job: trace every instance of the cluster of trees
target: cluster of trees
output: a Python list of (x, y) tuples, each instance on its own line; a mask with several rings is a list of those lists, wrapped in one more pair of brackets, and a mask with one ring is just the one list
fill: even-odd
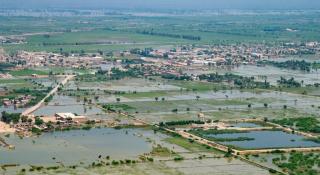
[(228, 73), (221, 75), (217, 73), (213, 73), (211, 74), (205, 74), (199, 75), (199, 79), (202, 80), (206, 80), (209, 82), (211, 82), (220, 83), (225, 81), (230, 83), (233, 82), (235, 86), (239, 87), (240, 88), (268, 88), (270, 87), (270, 83), (266, 81), (264, 82), (256, 82), (254, 79), (254, 77), (246, 77)]
[(165, 79), (180, 80), (184, 80), (191, 81), (192, 79), (192, 77), (186, 74), (181, 75), (177, 76), (179, 75), (169, 74), (164, 74), (160, 76)]
[(155, 32), (152, 30), (151, 31), (143, 30), (144, 31), (139, 31), (136, 33), (147, 35), (160, 36), (174, 38), (182, 39), (191, 40), (200, 41), (201, 39), (201, 37), (199, 36), (188, 35), (174, 34), (167, 33)]
[(281, 68), (283, 68), (295, 70), (307, 71), (307, 72), (311, 71), (312, 68), (317, 68), (320, 64), (320, 63), (313, 62), (315, 63), (306, 62), (305, 60), (299, 61), (301, 60), (289, 60), (284, 62), (270, 61), (263, 61), (259, 62), (259, 64), (270, 65)]
[[(126, 104), (105, 104), (101, 106), (103, 107), (103, 108), (109, 111), (114, 112), (120, 111), (122, 110), (126, 111), (135, 109), (135, 108)], [(118, 99), (117, 100), (118, 102)], [(120, 102), (120, 99), (119, 100)]]
[(320, 155), (316, 153), (307, 153), (307, 154), (299, 152), (291, 152), (289, 156), (288, 157), (282, 154), (280, 155), (282, 156), (274, 158), (273, 157), (272, 162), (280, 168), (292, 175), (315, 175), (320, 174), (319, 169), (315, 168), (320, 165), (320, 161), (319, 157)]
[(293, 77), (289, 79), (287, 79), (283, 77), (281, 77), (280, 80), (277, 81), (279, 85), (290, 88), (295, 87), (300, 87), (302, 86), (301, 83), (300, 83), (293, 78)]
[(307, 132), (320, 133), (320, 121), (317, 119), (313, 117), (304, 117), (300, 118), (286, 118), (278, 120), (273, 120), (273, 122), (279, 124), (283, 126), (288, 126), (293, 127), (295, 126), (298, 130)]
[(123, 71), (117, 68), (113, 68), (111, 69), (112, 75), (111, 73), (110, 77), (112, 80), (117, 80), (122, 79), (128, 77), (139, 77), (144, 75), (144, 72), (140, 69), (136, 67), (132, 67), (134, 68), (130, 68), (125, 71)]
[(130, 52), (131, 54), (135, 54), (140, 55), (146, 57), (152, 57), (152, 55), (150, 55), (150, 51), (151, 52), (154, 50), (151, 48), (140, 49), (138, 48), (133, 48), (135, 49), (131, 49)]
[(7, 113), (6, 111), (2, 111), (1, 116), (2, 114), (1, 121), (2, 121), (8, 124), (12, 123), (10, 122), (17, 123), (18, 123), (20, 119), (20, 115), (22, 114), (18, 113)]
[(182, 125), (197, 124), (204, 124), (205, 122), (198, 120), (181, 120), (179, 121), (175, 121), (165, 122), (161, 122), (160, 121), (159, 126), (169, 126)]

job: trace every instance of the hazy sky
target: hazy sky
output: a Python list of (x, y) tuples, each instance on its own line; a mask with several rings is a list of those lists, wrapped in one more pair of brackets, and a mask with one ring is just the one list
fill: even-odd
[(139, 9), (207, 9), (320, 9), (320, 0), (0, 0), (0, 8), (80, 8), (84, 9), (101, 8), (108, 8)]

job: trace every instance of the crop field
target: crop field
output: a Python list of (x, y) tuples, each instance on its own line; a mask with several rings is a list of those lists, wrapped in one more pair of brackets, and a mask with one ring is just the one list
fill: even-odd
[[(136, 48), (172, 46), (184, 44), (199, 44), (232, 43), (243, 42), (252, 43), (259, 42), (274, 43), (298, 40), (320, 40), (318, 33), (319, 31), (319, 23), (313, 19), (318, 19), (319, 14), (314, 12), (307, 12), (311, 14), (297, 14), (296, 16), (282, 15), (262, 15), (258, 16), (241, 14), (242, 15), (219, 15), (197, 16), (190, 16), (187, 18), (183, 16), (145, 17), (119, 15), (91, 18), (93, 17), (70, 17), (66, 18), (58, 17), (10, 17), (10, 23), (6, 23), (9, 17), (0, 17), (0, 34), (5, 35), (35, 33), (40, 33), (37, 35), (26, 36), (26, 43), (15, 45), (1, 45), (9, 52), (16, 52), (17, 50), (61, 52), (60, 48), (67, 52), (96, 52), (97, 50), (108, 51), (112, 51)], [(167, 34), (175, 35), (180, 34), (200, 37), (201, 41), (196, 41), (179, 38), (175, 38), (157, 35), (158, 33), (163, 34), (163, 30)], [(143, 34), (142, 31), (148, 32), (152, 30), (154, 34)], [(51, 34), (40, 34), (43, 32), (51, 32)], [(296, 30), (292, 33), (286, 29)], [(31, 25), (26, 24), (26, 21), (33, 24)]]

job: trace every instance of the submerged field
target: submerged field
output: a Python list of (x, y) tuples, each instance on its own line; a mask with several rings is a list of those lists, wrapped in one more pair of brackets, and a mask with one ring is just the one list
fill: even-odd
[[(12, 77), (0, 80), (0, 100), (7, 99), (12, 100), (28, 94), (35, 97), (32, 103), (18, 107), (14, 104), (9, 106), (0, 105), (0, 112), (19, 113), (34, 105), (43, 98), (68, 75), (76, 76), (62, 87), (35, 111), (31, 115), (53, 119), (56, 113), (71, 113), (85, 116), (90, 120), (80, 127), (68, 127), (63, 131), (54, 131), (28, 137), (21, 137), (12, 133), (0, 134), (0, 174), (38, 175), (45, 174), (152, 174), (156, 175), (179, 174), (263, 175), (274, 174), (276, 170), (292, 175), (319, 175), (319, 152), (303, 153), (293, 151), (286, 153), (276, 150), (266, 154), (237, 155), (232, 153), (232, 148), (251, 151), (256, 149), (309, 148), (320, 147), (319, 139), (320, 117), (320, 90), (317, 86), (305, 87), (305, 85), (320, 83), (320, 71), (315, 69), (309, 72), (277, 68), (273, 66), (263, 66), (249, 65), (212, 67), (207, 65), (202, 68), (189, 66), (185, 68), (174, 67), (175, 71), (195, 75), (214, 73), (224, 74), (229, 73), (239, 76), (251, 77), (260, 82), (268, 81), (273, 87), (263, 89), (237, 86), (228, 81), (214, 83), (198, 79), (191, 81), (167, 79), (156, 76), (149, 77), (126, 75), (124, 79), (115, 80), (96, 73), (101, 65), (95, 65), (88, 68), (42, 67), (8, 70)], [(93, 16), (80, 14), (68, 16), (0, 16), (0, 36), (21, 37), (21, 43), (1, 43), (0, 45), (13, 59), (18, 51), (43, 51), (69, 55), (73, 54), (93, 56), (99, 54), (105, 62), (119, 65), (125, 70), (129, 63), (124, 62), (139, 59), (142, 55), (132, 54), (128, 56), (121, 52), (136, 48), (164, 48), (169, 49), (187, 46), (192, 48), (213, 46), (222, 47), (230, 45), (238, 46), (263, 44), (266, 49), (274, 47), (281, 50), (286, 43), (299, 43), (307, 41), (320, 41), (320, 12), (314, 11), (233, 12), (201, 13), (195, 11), (189, 14), (180, 11), (161, 14), (137, 13), (130, 11), (123, 13), (104, 12), (101, 16)], [(291, 59), (314, 61), (318, 61), (318, 55), (300, 54), (283, 58), (275, 58), (276, 61)], [(277, 81), (282, 77), (288, 79), (292, 77), (303, 87), (280, 87)], [(205, 126), (215, 123), (224, 122), (231, 127), (226, 131)], [(220, 151), (204, 139), (227, 146), (227, 150)], [(188, 132), (202, 138), (183, 137), (183, 132)], [(226, 58), (234, 52), (231, 46), (225, 55)], [(290, 133), (282, 131), (281, 127), (291, 128)], [(15, 147), (2, 147), (3, 141)], [(313, 137), (299, 135), (301, 131)], [(246, 118), (260, 122), (246, 122)], [(204, 129), (195, 129), (199, 123)], [(254, 53), (254, 49), (246, 52)], [(239, 58), (240, 62), (246, 58)]]

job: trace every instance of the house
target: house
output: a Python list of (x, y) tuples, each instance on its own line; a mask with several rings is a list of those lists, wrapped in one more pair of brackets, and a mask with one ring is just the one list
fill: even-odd
[(87, 120), (88, 119), (84, 116), (78, 116), (72, 113), (56, 113), (55, 116), (57, 121), (61, 121), (65, 122), (72, 121), (78, 123), (85, 123)]

